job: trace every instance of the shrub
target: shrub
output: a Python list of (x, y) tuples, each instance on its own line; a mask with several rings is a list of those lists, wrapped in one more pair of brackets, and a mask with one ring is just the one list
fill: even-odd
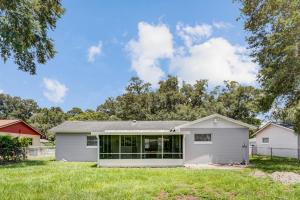
[(26, 149), (24, 148), (28, 147), (32, 140), (31, 138), (23, 138), (13, 137), (9, 135), (2, 135), (4, 136), (0, 136), (0, 163), (4, 163), (12, 161), (19, 161), (23, 159), (26, 159)]

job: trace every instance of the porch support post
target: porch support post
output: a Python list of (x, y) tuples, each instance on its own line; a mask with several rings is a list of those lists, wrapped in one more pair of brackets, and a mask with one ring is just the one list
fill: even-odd
[(164, 159), (164, 155), (163, 157), (164, 153), (164, 143), (163, 134), (162, 136), (162, 159)]
[(97, 154), (96, 152), (97, 158), (97, 167), (101, 166), (100, 165), (99, 163), (100, 159), (100, 154), (99, 143), (100, 145), (99, 140), (99, 135), (95, 136), (97, 137)]
[(183, 159), (183, 162), (185, 162), (185, 143), (186, 137), (184, 133), (183, 135), (182, 140), (182, 144), (183, 152), (182, 150), (183, 154), (183, 158), (182, 156)]

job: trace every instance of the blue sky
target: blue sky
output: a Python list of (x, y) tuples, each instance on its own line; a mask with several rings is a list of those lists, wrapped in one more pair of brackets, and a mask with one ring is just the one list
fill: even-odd
[(50, 33), (55, 42), (57, 53), (56, 57), (45, 65), (38, 66), (37, 75), (33, 76), (18, 70), (16, 65), (11, 62), (0, 63), (0, 91), (15, 96), (35, 99), (41, 107), (59, 106), (66, 110), (76, 106), (85, 109), (90, 108), (94, 109), (109, 96), (116, 96), (122, 93), (130, 77), (137, 75), (144, 80), (152, 83), (155, 89), (158, 80), (164, 79), (168, 74), (177, 75), (179, 79), (192, 83), (196, 80), (204, 78), (209, 80), (211, 87), (219, 84), (224, 80), (236, 80), (244, 84), (256, 85), (255, 76), (258, 67), (247, 56), (245, 33), (242, 28), (242, 22), (235, 19), (240, 15), (237, 5), (227, 0), (202, 1), (196, 0), (185, 1), (181, 0), (155, 0), (151, 1), (143, 0), (118, 0), (103, 1), (91, 0), (87, 1), (63, 1), (63, 5), (66, 9), (66, 13), (58, 23), (55, 31)]

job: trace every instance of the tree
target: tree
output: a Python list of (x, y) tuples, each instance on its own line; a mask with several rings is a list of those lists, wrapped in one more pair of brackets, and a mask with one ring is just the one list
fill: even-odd
[(260, 90), (251, 86), (242, 86), (234, 81), (225, 81), (225, 87), (220, 95), (218, 96), (217, 101), (221, 103), (223, 107), (220, 114), (222, 114), (231, 118), (243, 121), (251, 124), (258, 125), (260, 124), (260, 120), (256, 118), (256, 117), (259, 112), (259, 104), (258, 100), (260, 95)]
[(81, 113), (70, 118), (68, 119), (71, 120), (78, 120), (82, 121), (91, 120), (107, 120), (108, 118), (108, 117), (105, 113), (101, 112), (96, 112), (90, 109), (89, 109), (86, 111)]
[(60, 0), (0, 0), (0, 53), (3, 60), (6, 61), (13, 56), (14, 61), (19, 67), (20, 70), (34, 74), (36, 73), (36, 63), (45, 64), (47, 60), (53, 58), (55, 54), (53, 40), (48, 37), (47, 30), (55, 30), (57, 21), (64, 14), (64, 9), (62, 8)]
[(83, 113), (82, 109), (77, 107), (73, 107), (71, 110), (67, 111), (66, 115), (67, 115), (68, 118), (73, 117), (82, 113)]
[[(296, 104), (300, 101), (300, 11), (300, 4), (299, 0), (263, 0), (238, 0), (241, 5), (241, 16), (244, 20), (244, 28), (251, 33), (247, 39), (247, 40), (252, 51), (251, 55), (261, 68), (258, 75), (258, 79), (264, 90), (264, 96), (262, 103), (262, 109), (266, 111), (270, 109), (276, 99), (283, 97), (287, 98), (286, 107), (294, 106)], [(295, 121), (296, 117), (294, 120), (294, 124), (300, 123), (300, 121)]]
[(41, 109), (37, 112), (32, 115), (29, 120), (28, 120), (31, 125), (39, 130), (43, 135), (43, 137), (48, 139), (53, 140), (54, 138), (52, 137), (54, 136), (49, 133), (48, 132), (49, 129), (62, 123), (62, 122), (66, 120), (67, 116), (66, 115), (60, 107), (53, 107), (49, 108), (45, 108)]
[(5, 94), (0, 94), (0, 119), (20, 119), (26, 121), (33, 115), (33, 113), (37, 111), (39, 107), (35, 101), (31, 99), (22, 99), (19, 97), (13, 97), (9, 95)]
[(142, 80), (138, 77), (132, 77), (129, 82), (128, 86), (126, 87), (126, 91), (129, 93), (136, 94), (138, 95), (144, 93), (148, 93), (151, 89), (151, 84), (149, 83), (144, 83), (143, 80)]

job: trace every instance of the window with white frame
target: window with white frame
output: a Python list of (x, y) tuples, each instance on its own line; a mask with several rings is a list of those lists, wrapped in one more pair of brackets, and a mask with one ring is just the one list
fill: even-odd
[(204, 134), (194, 134), (194, 142), (199, 143), (211, 143), (212, 141), (212, 135), (211, 133), (208, 133)]
[(269, 142), (269, 138), (267, 137), (263, 137), (262, 139), (262, 143), (268, 144)]
[(97, 147), (97, 137), (95, 136), (87, 136), (87, 142), (86, 146), (89, 147)]

